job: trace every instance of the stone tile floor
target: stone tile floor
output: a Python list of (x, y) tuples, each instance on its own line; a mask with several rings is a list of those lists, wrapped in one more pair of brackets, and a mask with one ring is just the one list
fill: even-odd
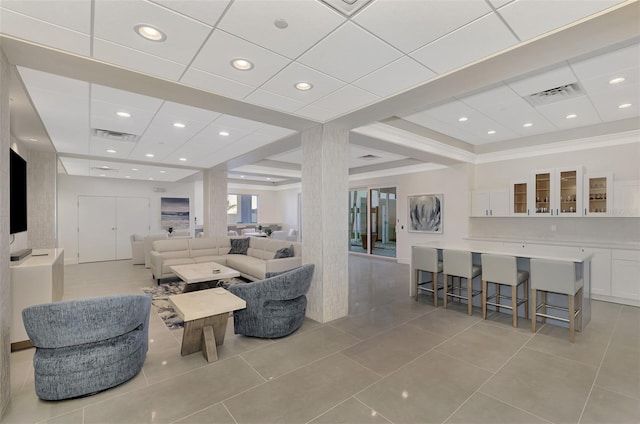
[[(308, 319), (297, 333), (275, 341), (234, 336), (230, 319), (225, 342), (219, 349), (220, 361), (208, 364), (199, 352), (182, 358), (179, 353), (182, 330), (169, 330), (152, 310), (150, 329), (150, 348), (142, 373), (123, 385), (92, 396), (59, 402), (41, 402), (34, 393), (32, 349), (11, 353), (11, 402), (2, 423), (315, 423), (640, 423), (640, 308), (595, 301), (592, 306), (592, 321), (583, 333), (578, 333), (575, 344), (569, 344), (567, 329), (544, 324), (534, 336), (529, 330), (530, 322), (521, 318), (519, 329), (512, 329), (509, 315), (493, 313), (486, 322), (481, 320), (479, 309), (469, 318), (465, 307), (433, 308), (431, 296), (421, 296), (418, 302), (408, 297), (409, 266), (392, 262), (354, 256), (350, 258), (349, 297), (351, 315), (323, 325)], [(154, 284), (148, 269), (126, 261), (65, 266), (65, 299), (140, 292), (140, 288)]]

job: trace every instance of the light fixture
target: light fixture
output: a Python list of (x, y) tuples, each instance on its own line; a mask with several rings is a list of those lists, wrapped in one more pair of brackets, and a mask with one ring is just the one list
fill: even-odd
[(182, 162), (187, 161), (187, 158), (182, 157), (178, 159), (180, 160), (178, 161), (184, 161)]
[(532, 127), (534, 125), (531, 123), (527, 123), (523, 124), (523, 127), (528, 128), (528, 127)]
[(271, 178), (269, 177), (265, 178), (268, 180), (266, 181), (271, 181)]
[(618, 78), (614, 78), (609, 81), (609, 84), (617, 84), (621, 83), (625, 81), (625, 78), (623, 77), (616, 77)]
[(158, 171), (162, 174), (166, 173), (166, 171), (162, 170), (160, 171)]
[(461, 122), (465, 122), (469, 119), (467, 118), (469, 117), (463, 116), (459, 118), (458, 121)]
[(617, 107), (620, 109), (623, 109), (631, 107), (633, 105), (630, 103), (623, 103), (625, 104), (621, 104)]
[(250, 70), (254, 67), (253, 63), (245, 59), (238, 58), (231, 61), (231, 65), (236, 69), (244, 71)]
[(496, 131), (494, 130), (489, 130), (487, 133), (487, 134), (492, 135), (496, 133)]
[(294, 86), (297, 90), (302, 91), (307, 91), (313, 88), (313, 86), (311, 83), (302, 81), (294, 84)]
[(144, 155), (149, 158), (153, 158), (154, 156), (154, 154), (148, 153)]
[(124, 177), (128, 179), (132, 178), (128, 175), (126, 176)]
[(103, 174), (98, 175), (101, 177), (105, 177), (107, 175)]
[(566, 116), (566, 119), (572, 119), (577, 117), (577, 115), (575, 114), (570, 114)]
[(127, 118), (131, 117), (131, 114), (125, 111), (120, 111), (116, 112), (116, 115), (120, 117)]
[(274, 22), (274, 26), (279, 29), (285, 29), (288, 27), (288, 23), (285, 19), (279, 18), (281, 19), (276, 19)]
[(36, 138), (30, 137), (32, 138), (28, 138), (27, 140), (32, 142), (36, 142), (39, 140)]
[(132, 168), (132, 171), (139, 171), (139, 169), (137, 168)]
[(138, 24), (134, 26), (134, 30), (137, 34), (146, 39), (152, 41), (157, 42), (161, 42), (166, 40), (167, 36), (159, 29), (147, 24)]
[(225, 131), (220, 131), (219, 134), (221, 136), (229, 136), (230, 134), (229, 132)]
[(240, 178), (245, 178), (245, 176), (243, 175), (241, 175)]
[(148, 180), (153, 180), (153, 178), (151, 177), (149, 177)]
[(187, 126), (184, 123), (176, 122), (172, 125), (177, 128), (184, 128)]
[(109, 153), (117, 153), (117, 151), (112, 149), (107, 149), (106, 152)]

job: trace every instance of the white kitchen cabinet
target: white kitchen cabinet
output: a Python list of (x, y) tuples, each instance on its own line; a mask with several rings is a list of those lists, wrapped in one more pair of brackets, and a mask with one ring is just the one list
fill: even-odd
[(611, 249), (606, 249), (586, 247), (579, 250), (582, 252), (592, 254), (591, 265), (591, 294), (597, 298), (601, 296), (611, 296)]
[(530, 186), (527, 180), (518, 180), (510, 182), (509, 199), (509, 214), (512, 216), (528, 216), (530, 211), (528, 200), (528, 189)]
[(579, 166), (573, 167), (553, 168), (534, 171), (531, 184), (533, 189), (528, 192), (528, 203), (530, 206), (530, 216), (569, 216), (574, 217), (583, 215), (582, 207), (583, 189), (583, 167)]
[(613, 209), (612, 216), (619, 217), (640, 217), (640, 181), (634, 180), (628, 181), (614, 181), (614, 188)]
[(509, 216), (509, 192), (505, 189), (498, 189), (494, 190), (480, 190), (472, 191), (471, 196), (471, 216), (476, 217), (504, 217)]
[(612, 252), (612, 274), (611, 295), (615, 297), (636, 301), (640, 301), (640, 251), (636, 250), (624, 250), (614, 249)]
[(584, 216), (590, 217), (605, 216), (611, 216), (613, 205), (613, 172), (586, 174), (584, 180), (584, 188), (583, 201), (584, 199), (583, 212)]

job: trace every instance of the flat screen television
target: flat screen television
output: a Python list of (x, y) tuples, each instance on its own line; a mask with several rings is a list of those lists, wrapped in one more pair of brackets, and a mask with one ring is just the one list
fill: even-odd
[(17, 153), (10, 149), (10, 234), (12, 234), (27, 231), (27, 162)]

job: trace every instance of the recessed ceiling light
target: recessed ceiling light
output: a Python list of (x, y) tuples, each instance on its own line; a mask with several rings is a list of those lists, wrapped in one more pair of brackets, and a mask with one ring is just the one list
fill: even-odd
[(487, 134), (492, 135), (496, 133), (496, 131), (494, 130), (489, 130), (487, 133)]
[(105, 177), (107, 175), (103, 174), (98, 175), (101, 177)]
[(269, 181), (272, 179), (269, 177), (266, 178), (268, 182)]
[(132, 171), (139, 171), (139, 169), (137, 168), (132, 168)]
[(153, 158), (154, 156), (154, 154), (148, 153), (144, 155), (149, 158)]
[(300, 82), (295, 83), (294, 87), (298, 90), (301, 91), (307, 91), (313, 88), (313, 86), (311, 83), (302, 81)]
[(151, 177), (149, 177), (148, 180), (153, 180), (153, 178)]
[(274, 26), (279, 29), (286, 29), (288, 26), (288, 22), (284, 19), (276, 19), (274, 22)]
[(240, 178), (245, 178), (245, 176), (243, 175), (241, 175)]
[(179, 158), (179, 161), (187, 161), (187, 158), (181, 157), (183, 158)]
[(130, 178), (132, 178), (128, 175), (124, 177), (128, 179)]
[(131, 114), (125, 111), (120, 111), (116, 112), (116, 114), (117, 116), (127, 118), (131, 117)]
[(229, 132), (225, 131), (220, 131), (219, 134), (221, 136), (229, 136), (230, 134)]
[(534, 125), (531, 123), (526, 123), (522, 126), (525, 127), (531, 127)]
[(137, 34), (146, 39), (152, 41), (157, 42), (161, 42), (166, 40), (166, 35), (159, 29), (147, 24), (139, 24), (134, 26), (134, 30)]
[(167, 172), (163, 170), (160, 170), (162, 171), (158, 171), (163, 174)]
[(469, 117), (463, 116), (459, 118), (458, 121), (461, 122), (465, 122), (469, 119), (467, 118)]
[(172, 125), (177, 128), (184, 128), (187, 126), (184, 123), (176, 122)]
[(112, 149), (109, 149), (105, 151), (108, 153), (117, 153), (117, 151)]
[(632, 104), (628, 103), (623, 103), (625, 104), (621, 104), (617, 107), (620, 109), (623, 109), (628, 108), (632, 106)]
[(612, 79), (609, 82), (609, 84), (618, 84), (625, 81), (625, 78), (623, 77), (620, 77)]
[(28, 141), (36, 142), (39, 140), (36, 138), (30, 137), (32, 138), (28, 138)]
[(250, 70), (254, 67), (253, 63), (245, 59), (238, 58), (231, 61), (231, 65), (235, 68), (243, 71)]
[(577, 115), (575, 114), (570, 114), (566, 116), (566, 119), (572, 119), (577, 117)]

